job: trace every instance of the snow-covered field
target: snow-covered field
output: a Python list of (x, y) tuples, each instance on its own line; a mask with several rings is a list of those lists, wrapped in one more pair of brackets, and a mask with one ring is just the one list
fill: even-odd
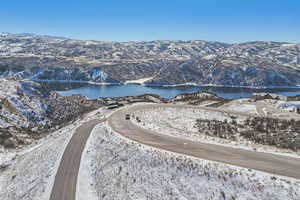
[(300, 109), (300, 101), (288, 101), (290, 102), (282, 101), (278, 101), (275, 105), (276, 108), (289, 111), (294, 112), (298, 110), (296, 109)]
[(89, 114), (81, 120), (78, 120), (74, 123), (61, 129), (34, 143), (32, 145), (17, 151), (0, 151), (0, 165), (9, 165), (2, 172), (0, 168), (0, 200), (49, 200), (50, 195), (56, 172), (60, 163), (64, 150), (75, 130), (78, 127), (83, 123), (91, 119), (98, 117), (104, 113), (103, 107)]
[[(226, 119), (229, 123), (232, 119), (232, 117), (236, 118), (237, 117), (236, 121), (241, 123), (248, 117), (232, 115), (221, 112), (189, 108), (155, 108), (153, 109), (141, 110), (134, 112), (131, 121), (135, 124), (143, 128), (155, 131), (159, 133), (168, 135), (207, 143), (216, 144), (249, 150), (272, 153), (277, 154), (295, 157), (300, 157), (299, 153), (284, 149), (280, 149), (273, 146), (263, 145), (254, 143), (250, 141), (242, 140), (236, 140), (236, 141), (224, 139), (217, 137), (205, 136), (207, 135), (199, 133), (198, 129), (195, 125), (197, 119), (201, 119), (214, 120), (224, 121)], [(138, 122), (136, 119), (137, 116), (142, 122)], [(238, 111), (244, 110), (243, 108)], [(252, 107), (248, 107), (252, 109)]]
[(104, 125), (98, 125), (92, 133), (89, 139), (83, 155), (85, 165), (81, 165), (79, 177), (79, 182), (84, 191), (88, 192), (89, 196), (82, 195), (77, 200), (85, 199), (120, 200), (128, 199), (137, 200), (173, 200), (177, 199), (184, 200), (196, 200), (209, 199), (213, 200), (230, 199), (249, 200), (253, 199), (292, 200), (296, 200), (300, 199), (300, 181), (293, 179), (269, 174), (205, 160), (190, 157), (148, 147), (129, 140), (113, 132)]
[(245, 113), (251, 114), (258, 115), (258, 114), (257, 110), (256, 105), (252, 104), (234, 103), (231, 103), (226, 109), (226, 110), (231, 111)]

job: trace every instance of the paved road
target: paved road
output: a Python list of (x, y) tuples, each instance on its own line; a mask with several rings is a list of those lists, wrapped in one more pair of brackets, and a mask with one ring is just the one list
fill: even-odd
[(76, 130), (65, 150), (57, 173), (55, 179), (54, 185), (52, 189), (50, 200), (75, 200), (76, 194), (76, 190), (77, 178), (80, 165), (81, 157), (84, 148), (87, 140), (93, 128), (98, 124), (104, 121), (104, 120), (92, 120), (84, 124), (78, 128)]
[[(131, 113), (137, 110), (158, 107), (187, 107), (180, 105), (160, 105), (156, 104), (154, 105), (138, 105), (121, 109), (110, 116), (108, 122), (112, 129), (122, 135), (132, 140), (151, 146), (170, 151), (188, 155), (195, 157), (229, 164), (243, 167), (253, 169), (284, 176), (300, 179), (300, 159), (266, 153), (257, 152), (222, 146), (192, 141), (160, 134), (155, 132), (143, 129), (135, 125), (128, 120), (125, 120), (126, 113)], [(197, 108), (192, 106), (186, 106), (190, 107)]]

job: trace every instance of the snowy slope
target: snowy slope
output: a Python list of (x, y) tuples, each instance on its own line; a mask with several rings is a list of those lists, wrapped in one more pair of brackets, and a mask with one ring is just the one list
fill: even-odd
[(11, 150), (3, 152), (0, 152), (0, 166), (7, 166), (3, 169), (0, 169), (0, 200), (49, 200), (55, 176), (65, 149), (76, 128), (90, 120), (103, 117), (106, 111), (102, 108), (101, 108), (86, 115), (83, 119), (75, 121), (74, 123), (54, 132), (30, 145), (18, 150)]
[[(217, 200), (224, 199), (255, 200), (253, 199), (295, 200), (300, 198), (300, 182), (294, 179), (286, 178), (255, 171), (204, 160), (193, 158), (148, 147), (128, 140), (112, 132), (108, 129), (102, 126), (97, 126), (88, 141), (84, 155), (83, 154), (85, 163), (81, 168), (79, 179), (85, 190), (91, 192), (86, 197), (91, 197), (91, 199), (116, 200), (130, 199), (135, 200), (145, 199), (154, 200), (173, 200), (177, 199), (186, 200), (197, 200), (208, 199)], [(79, 200), (84, 199), (83, 194)]]

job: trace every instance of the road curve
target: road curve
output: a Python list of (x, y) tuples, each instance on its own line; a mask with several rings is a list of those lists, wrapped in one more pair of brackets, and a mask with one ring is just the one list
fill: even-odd
[(284, 156), (267, 153), (256, 152), (223, 146), (198, 142), (193, 142), (193, 141), (170, 136), (143, 129), (135, 125), (129, 120), (125, 120), (125, 115), (132, 112), (143, 109), (162, 107), (187, 107), (200, 108), (198, 107), (178, 105), (155, 104), (153, 105), (137, 105), (123, 108), (115, 112), (109, 117), (108, 122), (112, 130), (130, 139), (143, 144), (170, 151), (195, 157), (224, 163), (247, 168), (266, 172), (289, 177), (300, 179), (300, 159)]
[(105, 121), (105, 119), (101, 120), (92, 120), (85, 123), (76, 129), (76, 130), (65, 150), (58, 170), (56, 175), (55, 180), (50, 198), (50, 200), (75, 200), (76, 196), (76, 187), (78, 174), (80, 165), (81, 157), (83, 151), (88, 138), (94, 127), (101, 122)]

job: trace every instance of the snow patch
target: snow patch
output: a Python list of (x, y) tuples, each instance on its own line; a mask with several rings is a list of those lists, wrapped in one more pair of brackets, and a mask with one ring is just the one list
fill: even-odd
[(154, 77), (148, 77), (146, 78), (139, 79), (133, 80), (129, 80), (124, 82), (124, 84), (141, 84), (141, 85), (148, 81), (152, 80)]
[(285, 110), (293, 112), (298, 110), (296, 109), (300, 109), (300, 101), (288, 101), (290, 102), (282, 101), (278, 101), (275, 105), (276, 108)]
[(258, 115), (257, 108), (256, 110), (256, 105), (250, 104), (230, 104), (226, 109), (226, 110), (230, 110), (231, 111), (245, 113)]
[(93, 147), (92, 141), (90, 141), (94, 134), (98, 134), (98, 130), (103, 126), (99, 123), (93, 130), (86, 144), (84, 151), (83, 151), (80, 165), (77, 183), (76, 188), (76, 200), (87, 200), (85, 199), (92, 200), (97, 200), (97, 194), (95, 189), (93, 186), (94, 184), (92, 176), (93, 171), (92, 170), (92, 165), (93, 167), (92, 161), (91, 152), (90, 152)]
[(95, 68), (91, 70), (91, 76), (92, 80), (97, 80), (101, 79), (99, 80), (104, 81), (108, 78), (108, 74), (104, 72), (99, 68)]

